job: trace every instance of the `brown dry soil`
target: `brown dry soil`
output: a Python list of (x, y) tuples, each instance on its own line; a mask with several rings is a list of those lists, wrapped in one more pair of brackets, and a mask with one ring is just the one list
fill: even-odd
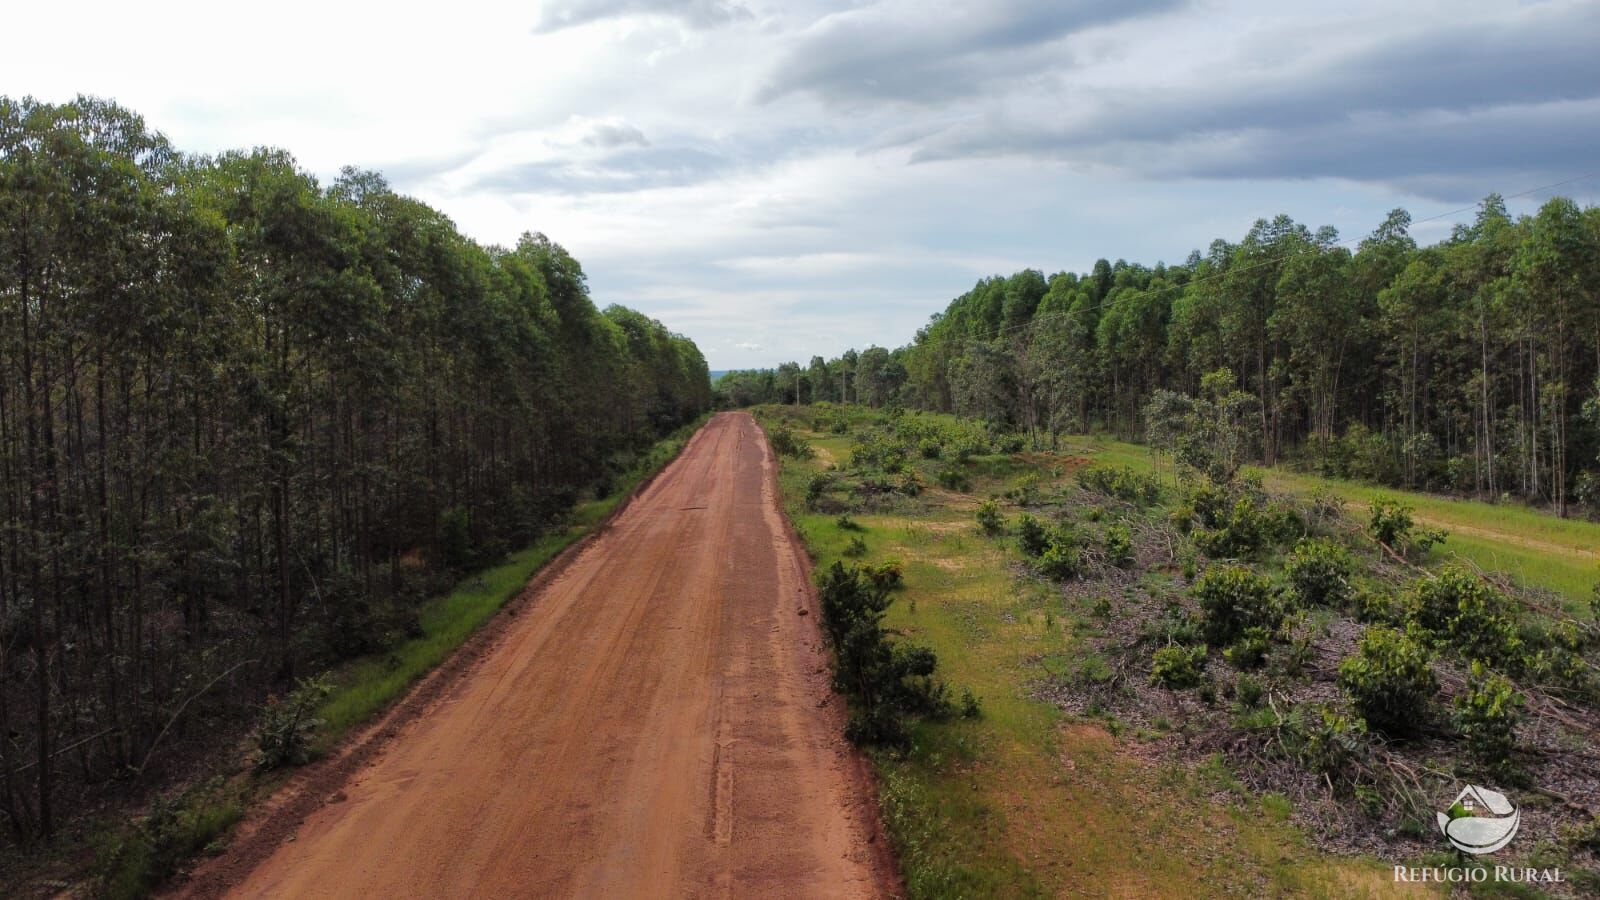
[(177, 892), (187, 896), (292, 897), (870, 897), (897, 892), (864, 761), (841, 739), (840, 704), (831, 694), (806, 561), (778, 507), (774, 458), (753, 418), (725, 412), (696, 434), (680, 457), (624, 508), (606, 529), (510, 607), (484, 649), (439, 689), (420, 688), (407, 703), (420, 704), (340, 781), (310, 779), (317, 803), (280, 802), (245, 825), (232, 850), (202, 866)]

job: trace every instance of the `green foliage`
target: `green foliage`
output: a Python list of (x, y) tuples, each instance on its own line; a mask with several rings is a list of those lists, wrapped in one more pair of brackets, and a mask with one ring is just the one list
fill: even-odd
[(1432, 636), (1457, 648), (1469, 659), (1480, 659), (1511, 671), (1520, 671), (1528, 663), (1524, 642), (1517, 630), (1511, 600), (1475, 573), (1453, 564), (1434, 574), (1420, 575), (1408, 589), (1404, 602), (1411, 621)]
[(1390, 497), (1379, 495), (1371, 503), (1368, 530), (1376, 541), (1398, 552), (1413, 548), (1420, 553), (1426, 553), (1431, 547), (1446, 539), (1443, 531), (1427, 530), (1416, 530), (1411, 508)]
[(861, 567), (862, 573), (872, 585), (874, 589), (886, 592), (895, 590), (904, 585), (904, 566), (901, 560), (890, 558), (876, 564), (866, 564)]
[(1285, 575), (1303, 605), (1341, 607), (1351, 598), (1351, 580), (1354, 570), (1354, 561), (1346, 549), (1333, 541), (1322, 539), (1301, 539), (1285, 560)]
[(936, 438), (923, 438), (918, 444), (919, 454), (924, 460), (936, 460), (940, 458), (942, 454), (942, 445)]
[(1191, 591), (1202, 608), (1206, 641), (1213, 646), (1225, 646), (1244, 636), (1249, 629), (1274, 630), (1285, 616), (1284, 606), (1270, 579), (1245, 566), (1233, 565), (1212, 565), (1202, 573)]
[(286, 766), (303, 764), (309, 760), (314, 733), (325, 724), (323, 720), (314, 716), (314, 712), (331, 691), (331, 686), (324, 678), (300, 679), (296, 687), (285, 698), (269, 697), (262, 711), (257, 730), (258, 769), (270, 770)]
[(1154, 475), (1138, 472), (1127, 466), (1092, 465), (1078, 470), (1076, 477), (1079, 484), (1088, 489), (1140, 506), (1149, 506), (1158, 502), (1161, 495), (1161, 485)]
[(992, 536), (1003, 534), (1005, 530), (1005, 522), (998, 503), (992, 499), (986, 499), (979, 504), (976, 514), (977, 523), (984, 534)]
[(1019, 549), (1029, 558), (1041, 557), (1050, 544), (1051, 530), (1047, 525), (1032, 515), (1025, 513), (1019, 517), (1017, 525), (1017, 536)]
[(891, 641), (881, 622), (891, 602), (890, 593), (856, 567), (836, 563), (819, 577), (819, 594), (824, 627), (834, 651), (836, 688), (852, 699), (852, 709), (846, 735), (858, 744), (904, 747), (909, 741), (908, 721), (920, 717), (944, 718), (953, 711), (944, 686), (935, 676), (938, 661), (931, 650)]
[(1507, 678), (1492, 671), (1480, 661), (1474, 661), (1471, 665), (1466, 691), (1456, 700), (1453, 721), (1475, 759), (1489, 771), (1501, 777), (1509, 775), (1512, 769), (1512, 753), (1515, 748), (1515, 733), (1524, 699)]
[(841, 551), (842, 555), (849, 557), (856, 558), (866, 555), (869, 549), (864, 540), (859, 535), (853, 536), (845, 548)]
[(1207, 652), (1204, 646), (1182, 646), (1175, 645), (1158, 648), (1152, 655), (1151, 682), (1175, 690), (1196, 687), (1204, 680), (1204, 668)]
[(99, 885), (98, 895), (115, 900), (132, 900), (146, 897), (196, 854), (212, 848), (241, 817), (243, 811), (238, 797), (221, 780), (211, 780), (195, 786), (178, 795), (156, 797), (145, 815), (102, 841), (96, 851), (94, 869)]
[(1309, 720), (1301, 708), (1297, 708), (1287, 731), (1286, 743), (1294, 756), (1302, 765), (1335, 783), (1348, 786), (1353, 782), (1369, 752), (1367, 726), (1361, 719), (1343, 714), (1328, 705), (1314, 707)]
[(1131, 530), (1124, 524), (1116, 524), (1108, 527), (1105, 534), (1105, 547), (1107, 559), (1111, 564), (1120, 568), (1125, 568), (1132, 565), (1134, 561), (1134, 550)]
[(775, 453), (781, 456), (797, 459), (810, 459), (814, 454), (814, 449), (801, 438), (797, 434), (787, 423), (781, 423), (768, 430), (768, 441)]
[(1076, 577), (1083, 572), (1085, 564), (1082, 539), (1076, 530), (1064, 526), (1058, 528), (1052, 533), (1047, 547), (1037, 559), (1036, 567), (1042, 575), (1056, 581), (1065, 581)]
[(469, 515), (465, 507), (455, 506), (441, 512), (438, 527), (438, 543), (442, 561), (448, 567), (454, 569), (464, 568), (472, 562), (473, 554)]
[(836, 518), (835, 523), (840, 530), (851, 531), (862, 531), (865, 529), (847, 513), (842, 513)]
[(1252, 415), (1260, 407), (1256, 398), (1237, 389), (1234, 374), (1225, 368), (1208, 373), (1202, 378), (1200, 396), (1189, 396), (1162, 389), (1154, 391), (1144, 409), (1148, 437), (1152, 445), (1169, 453), (1181, 464), (1198, 471), (1217, 484), (1229, 483), (1253, 451), (1259, 432)]
[(807, 482), (806, 504), (809, 509), (816, 509), (832, 486), (834, 482), (834, 477), (833, 473), (827, 471), (814, 473)]
[(965, 492), (971, 489), (970, 481), (964, 471), (951, 465), (939, 471), (937, 477), (938, 483), (948, 490), (959, 492)]
[(1364, 632), (1357, 654), (1345, 659), (1339, 667), (1339, 683), (1369, 727), (1393, 736), (1413, 735), (1421, 723), (1429, 719), (1433, 701), (1439, 686), (1432, 667), (1432, 656), (1425, 644), (1405, 632), (1381, 626), (1370, 626)]
[(1271, 634), (1266, 628), (1255, 626), (1247, 627), (1224, 651), (1224, 657), (1230, 665), (1241, 670), (1249, 670), (1259, 667), (1264, 661), (1271, 648)]

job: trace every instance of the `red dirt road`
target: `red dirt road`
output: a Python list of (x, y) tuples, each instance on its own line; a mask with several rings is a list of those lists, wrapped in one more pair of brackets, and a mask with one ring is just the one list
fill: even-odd
[(523, 602), (480, 658), (433, 698), (255, 868), (224, 855), (210, 865), (237, 874), (192, 880), (189, 891), (245, 897), (866, 897), (887, 894), (892, 884), (876, 833), (876, 813), (860, 760), (842, 740), (803, 562), (778, 511), (771, 453), (750, 416), (729, 412), (712, 419), (668, 468), (558, 573)]

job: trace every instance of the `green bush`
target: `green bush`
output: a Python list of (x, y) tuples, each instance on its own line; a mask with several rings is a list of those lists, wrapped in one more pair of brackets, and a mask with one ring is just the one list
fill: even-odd
[(323, 723), (321, 719), (315, 718), (313, 712), (330, 691), (330, 685), (322, 678), (300, 679), (296, 688), (285, 698), (269, 697), (263, 709), (257, 731), (258, 758), (257, 767), (262, 770), (269, 770), (291, 765), (301, 765), (309, 760), (312, 736)]
[(1024, 513), (1018, 520), (1017, 533), (1019, 549), (1029, 558), (1039, 558), (1050, 544), (1050, 529), (1036, 517)]
[(768, 431), (768, 441), (777, 455), (800, 459), (810, 459), (814, 454), (813, 448), (796, 434), (787, 424), (780, 423)]
[(1227, 646), (1251, 628), (1274, 630), (1284, 618), (1285, 610), (1270, 580), (1246, 566), (1232, 565), (1213, 565), (1200, 575), (1192, 591), (1202, 610), (1207, 641), (1213, 646)]
[(1369, 749), (1366, 725), (1361, 719), (1342, 714), (1326, 704), (1314, 708), (1314, 716), (1309, 719), (1301, 708), (1295, 708), (1286, 736), (1286, 744), (1296, 759), (1308, 769), (1324, 776), (1334, 784), (1348, 785), (1354, 782)]
[(1370, 626), (1364, 633), (1357, 654), (1345, 659), (1339, 667), (1339, 683), (1369, 727), (1393, 736), (1413, 735), (1421, 724), (1430, 718), (1431, 704), (1440, 687), (1432, 668), (1432, 657), (1426, 646), (1410, 634), (1382, 626)]
[(1450, 565), (1435, 574), (1424, 574), (1411, 584), (1405, 599), (1405, 609), (1411, 620), (1431, 635), (1458, 648), (1469, 659), (1481, 659), (1506, 670), (1521, 671), (1527, 663), (1524, 642), (1517, 632), (1511, 600), (1475, 573), (1457, 565)]
[(845, 734), (857, 744), (903, 747), (909, 742), (908, 720), (917, 717), (945, 718), (953, 712), (943, 684), (935, 678), (937, 658), (929, 648), (904, 646), (890, 639), (881, 622), (891, 602), (889, 591), (856, 568), (836, 563), (818, 578), (824, 629), (834, 650), (835, 687), (851, 699), (852, 710)]
[(1324, 539), (1301, 539), (1285, 560), (1285, 575), (1302, 604), (1309, 605), (1342, 607), (1350, 597), (1354, 563), (1348, 551), (1337, 543)]
[(998, 503), (992, 499), (986, 499), (979, 504), (976, 513), (976, 520), (984, 534), (992, 536), (1002, 534), (1005, 529), (1004, 519)]
[(947, 467), (940, 470), (937, 476), (937, 480), (941, 486), (949, 490), (959, 492), (967, 492), (970, 488), (970, 481), (963, 471), (954, 467)]
[(1133, 564), (1134, 560), (1134, 550), (1131, 531), (1126, 524), (1116, 524), (1108, 527), (1105, 536), (1105, 548), (1108, 560), (1114, 567), (1125, 568)]
[(1369, 518), (1369, 531), (1375, 540), (1398, 553), (1414, 547), (1419, 553), (1425, 553), (1433, 546), (1443, 541), (1446, 536), (1444, 532), (1435, 530), (1416, 530), (1411, 508), (1388, 496), (1381, 495), (1374, 497), (1371, 504)]
[(1138, 472), (1127, 466), (1115, 466), (1093, 465), (1078, 470), (1076, 480), (1084, 487), (1139, 506), (1149, 506), (1159, 501), (1161, 493), (1160, 481), (1153, 475)]
[(867, 554), (869, 549), (864, 540), (859, 536), (853, 536), (845, 548), (841, 551), (842, 555), (854, 558), (858, 558)]
[(96, 895), (115, 900), (147, 897), (196, 854), (208, 849), (242, 817), (243, 809), (236, 794), (218, 778), (195, 786), (177, 796), (159, 797), (152, 802), (146, 815), (100, 843), (96, 850), (94, 870), (99, 882)]
[(1065, 581), (1076, 577), (1083, 571), (1084, 563), (1081, 541), (1076, 531), (1069, 528), (1058, 528), (1051, 537), (1049, 544), (1038, 559), (1037, 568), (1045, 577), (1058, 581)]
[(1230, 665), (1240, 670), (1249, 670), (1259, 667), (1264, 661), (1271, 648), (1271, 635), (1267, 629), (1257, 626), (1253, 626), (1245, 629), (1239, 637), (1224, 650), (1224, 657)]
[(1474, 759), (1498, 776), (1510, 775), (1512, 768), (1511, 754), (1515, 748), (1515, 729), (1519, 721), (1524, 699), (1508, 679), (1490, 670), (1480, 661), (1473, 661), (1466, 690), (1456, 701), (1453, 721)]
[(903, 563), (898, 559), (889, 559), (875, 565), (869, 564), (862, 566), (863, 575), (873, 584), (874, 588), (886, 591), (892, 591), (902, 586), (904, 582), (903, 575)]
[(942, 454), (942, 445), (937, 439), (931, 438), (925, 438), (920, 441), (918, 446), (920, 455), (923, 459), (930, 460), (935, 460), (940, 458)]
[(1169, 646), (1156, 649), (1152, 658), (1151, 682), (1175, 690), (1191, 688), (1199, 685), (1204, 679), (1204, 668), (1207, 652), (1204, 645), (1196, 646)]
[(807, 483), (806, 504), (808, 508), (815, 509), (831, 487), (835, 476), (829, 472), (819, 472), (812, 475)]

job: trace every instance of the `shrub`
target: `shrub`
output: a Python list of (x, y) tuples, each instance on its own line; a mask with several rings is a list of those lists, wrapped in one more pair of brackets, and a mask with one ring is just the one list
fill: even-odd
[(1141, 506), (1149, 506), (1159, 501), (1161, 490), (1160, 482), (1155, 476), (1137, 472), (1130, 467), (1094, 465), (1080, 469), (1076, 477), (1079, 484), (1086, 488)]
[(1214, 646), (1224, 646), (1234, 641), (1250, 628), (1275, 629), (1283, 619), (1284, 610), (1269, 579), (1244, 565), (1209, 566), (1196, 582), (1192, 592), (1202, 608), (1207, 641)]
[(992, 498), (980, 502), (976, 512), (976, 519), (982, 531), (987, 535), (994, 536), (1004, 532), (1004, 519), (999, 506)]
[(1203, 681), (1207, 648), (1201, 646), (1169, 646), (1156, 649), (1152, 658), (1151, 682), (1175, 690), (1195, 687)]
[(841, 551), (844, 556), (856, 558), (866, 555), (869, 550), (864, 540), (859, 536), (853, 536), (847, 546)]
[(257, 732), (259, 756), (257, 767), (262, 770), (269, 770), (291, 765), (301, 765), (309, 760), (312, 735), (325, 723), (311, 714), (331, 690), (329, 684), (322, 678), (300, 679), (296, 688), (285, 698), (269, 697), (263, 709)]
[(1343, 606), (1348, 599), (1351, 591), (1350, 580), (1354, 567), (1350, 553), (1335, 542), (1323, 539), (1301, 539), (1285, 561), (1285, 573), (1299, 600), (1305, 605)]
[(1074, 530), (1066, 528), (1058, 528), (1051, 538), (1048, 546), (1038, 559), (1037, 566), (1040, 573), (1053, 580), (1065, 581), (1077, 576), (1082, 572), (1084, 565), (1082, 550), (1078, 535)]
[(824, 629), (835, 652), (835, 687), (851, 699), (853, 708), (845, 733), (855, 743), (903, 747), (909, 742), (907, 719), (920, 716), (943, 718), (952, 712), (944, 685), (935, 678), (937, 656), (928, 648), (904, 646), (891, 640), (882, 627), (882, 619), (891, 602), (889, 593), (857, 568), (836, 563), (818, 579)]
[(1368, 749), (1367, 728), (1362, 720), (1338, 712), (1328, 705), (1320, 705), (1310, 720), (1297, 707), (1288, 732), (1288, 745), (1299, 762), (1307, 768), (1337, 783), (1348, 784), (1353, 782)]
[(1515, 747), (1515, 729), (1520, 719), (1520, 710), (1525, 700), (1508, 679), (1491, 671), (1479, 661), (1473, 661), (1466, 690), (1456, 701), (1453, 721), (1475, 759), (1496, 775), (1509, 775), (1512, 767), (1511, 754)]
[(1105, 536), (1105, 548), (1108, 560), (1113, 566), (1124, 568), (1131, 565), (1134, 561), (1134, 552), (1131, 529), (1123, 524), (1116, 524), (1108, 527)]
[(828, 472), (819, 472), (812, 475), (807, 484), (806, 503), (808, 508), (815, 509), (832, 485), (835, 476)]
[(970, 488), (970, 481), (964, 472), (954, 467), (947, 467), (939, 471), (937, 478), (940, 485), (949, 490), (959, 492), (967, 492)]
[(911, 497), (918, 496), (924, 487), (920, 476), (915, 469), (909, 469), (903, 473), (899, 482), (895, 487), (898, 492)]
[(935, 460), (940, 458), (942, 454), (942, 445), (937, 439), (931, 438), (924, 438), (919, 443), (919, 453), (922, 458), (928, 460)]
[(853, 531), (862, 531), (865, 529), (858, 523), (847, 513), (842, 513), (836, 518), (835, 522), (836, 526), (842, 530)]
[(1033, 515), (1024, 514), (1018, 519), (1017, 532), (1019, 549), (1029, 558), (1036, 558), (1042, 555), (1048, 547), (1050, 539), (1050, 532), (1047, 526)]
[(892, 591), (902, 586), (904, 582), (903, 575), (903, 563), (898, 559), (888, 559), (876, 565), (869, 564), (862, 567), (863, 574), (872, 584), (875, 588), (885, 591)]
[(779, 423), (768, 432), (769, 443), (777, 455), (800, 459), (810, 459), (814, 454), (813, 448), (796, 434), (787, 424)]
[(1248, 628), (1231, 644), (1224, 651), (1224, 657), (1229, 664), (1240, 670), (1247, 670), (1259, 667), (1265, 659), (1271, 647), (1270, 633), (1264, 628), (1254, 626)]
[(1428, 718), (1431, 702), (1440, 687), (1432, 668), (1432, 657), (1425, 645), (1407, 633), (1381, 626), (1371, 626), (1365, 631), (1357, 653), (1342, 662), (1339, 669), (1339, 683), (1369, 727), (1391, 735), (1406, 735), (1414, 733), (1419, 725)]
[(1414, 547), (1419, 553), (1425, 553), (1434, 545), (1442, 542), (1446, 536), (1444, 532), (1435, 530), (1424, 530), (1416, 531), (1411, 508), (1390, 497), (1379, 495), (1372, 500), (1369, 518), (1369, 530), (1375, 540), (1398, 553)]
[(1406, 612), (1417, 625), (1436, 637), (1455, 646), (1469, 659), (1481, 659), (1503, 668), (1519, 672), (1525, 664), (1524, 644), (1516, 629), (1510, 601), (1498, 590), (1474, 573), (1459, 566), (1451, 565), (1434, 575), (1423, 575), (1412, 584), (1406, 595)]
[(180, 795), (158, 797), (152, 802), (146, 815), (121, 832), (103, 840), (97, 848), (94, 868), (99, 880), (97, 896), (112, 898), (147, 897), (194, 855), (206, 849), (242, 817), (243, 810), (236, 793), (229, 790), (219, 778), (195, 785)]

